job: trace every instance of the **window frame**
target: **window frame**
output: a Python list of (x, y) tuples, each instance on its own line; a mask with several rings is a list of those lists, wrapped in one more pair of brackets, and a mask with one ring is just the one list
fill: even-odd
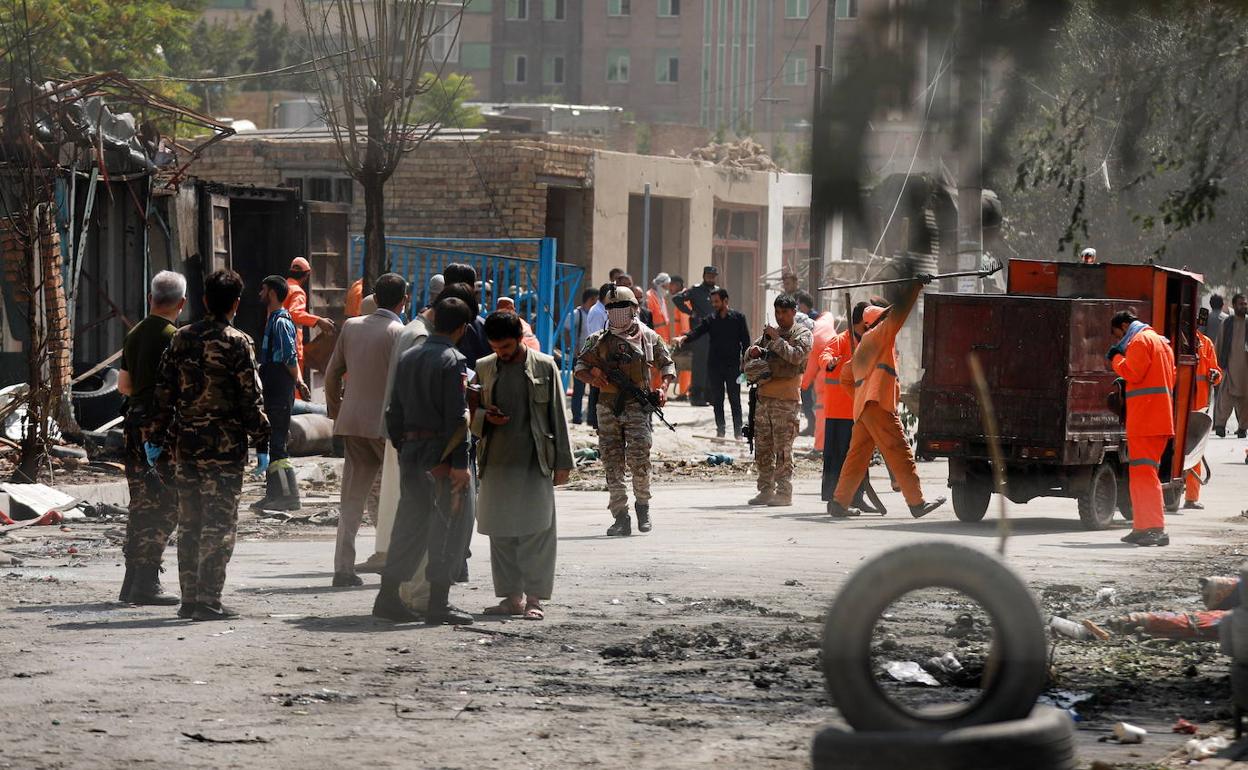
[(610, 18), (627, 18), (631, 16), (631, 0), (607, 0), (607, 16)]
[[(505, 7), (504, 16), (507, 21), (526, 21), (530, 18), (529, 13), (529, 0), (505, 0)], [(513, 15), (513, 8), (516, 10)]]
[[(549, 53), (543, 63), (543, 85), (562, 86), (566, 84), (566, 56), (562, 54)], [(547, 79), (547, 65), (552, 76)]]
[[(835, 4), (835, 17), (839, 20), (850, 20), (857, 19), (859, 15), (859, 5), (858, 0), (833, 0)], [(846, 10), (842, 14), (842, 7)]]
[(785, 86), (799, 87), (808, 85), (809, 64), (807, 58), (803, 55), (790, 55), (785, 61), (783, 82)]
[[(803, 20), (808, 18), (810, 14), (810, 0), (786, 0), (785, 5), (785, 19), (799, 19)], [(789, 11), (792, 7), (792, 12)]]
[[(519, 85), (523, 85), (528, 83), (527, 76), (527, 54), (523, 53), (510, 53), (505, 65), (504, 82), (508, 84)], [(517, 76), (521, 74), (525, 76), (522, 78)], [(523, 67), (518, 66), (523, 62)], [(523, 68), (523, 72), (519, 71)]]
[[(656, 53), (656, 70), (655, 83), (661, 85), (679, 85), (680, 56), (678, 51), (668, 50), (661, 50)], [(675, 77), (672, 77), (674, 63)]]
[[(606, 82), (610, 84), (626, 84), (630, 82), (631, 76), (631, 51), (626, 48), (612, 48), (607, 50), (607, 63)], [(612, 77), (612, 64), (616, 65), (617, 76), (614, 80)], [(619, 64), (623, 60), (623, 78), (619, 77), (620, 69)]]
[[(681, 18), (681, 0), (658, 0), (657, 14), (659, 18)], [(666, 13), (664, 10), (666, 5)], [(673, 13), (673, 6), (675, 10)]]

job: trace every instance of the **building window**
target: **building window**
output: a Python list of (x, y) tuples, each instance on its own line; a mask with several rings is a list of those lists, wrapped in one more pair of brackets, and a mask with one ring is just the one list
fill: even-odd
[(670, 51), (658, 51), (656, 58), (656, 83), (677, 83), (679, 80), (679, 59), (677, 53)]
[(565, 57), (561, 55), (547, 55), (544, 62), (544, 68), (543, 79), (545, 84), (550, 85), (563, 85), (565, 81)]
[[(792, 19), (806, 19), (809, 15), (809, 8), (810, 4), (809, 0), (785, 0), (785, 17)], [(838, 9), (841, 3), (838, 1)]]
[(607, 15), (614, 17), (626, 17), (631, 15), (631, 0), (607, 0)]
[(858, 17), (858, 0), (836, 0), (836, 17), (839, 19), (850, 19)]
[(659, 17), (679, 17), (681, 14), (681, 0), (659, 0), (658, 13)]
[(324, 201), (350, 204), (354, 202), (354, 184), (352, 178), (321, 175), (319, 176), (287, 177), (283, 182), (283, 186), (299, 191), (304, 200)]
[(609, 49), (607, 59), (607, 81), (611, 83), (629, 83), (630, 55), (628, 49)]
[(429, 55), (433, 63), (438, 64), (443, 62), (455, 64), (460, 62), (460, 49), (459, 34), (461, 15), (458, 11), (447, 9), (439, 9), (433, 14), (429, 36)]
[(805, 56), (791, 56), (786, 60), (784, 70), (784, 84), (788, 86), (803, 86), (807, 85), (808, 72), (809, 68)]
[(507, 20), (528, 20), (528, 0), (506, 0), (506, 4), (505, 15)]
[(509, 62), (506, 73), (506, 82), (516, 84), (522, 84), (527, 82), (527, 56), (523, 54), (513, 54)]
[(566, 0), (545, 0), (544, 5), (544, 19), (548, 21), (564, 21), (566, 18)]

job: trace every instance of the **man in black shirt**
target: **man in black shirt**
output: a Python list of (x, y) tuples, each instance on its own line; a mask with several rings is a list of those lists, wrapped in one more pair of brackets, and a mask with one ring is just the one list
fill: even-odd
[(729, 293), (724, 288), (716, 288), (709, 294), (713, 313), (700, 321), (687, 335), (674, 339), (678, 347), (708, 336), (708, 358), (705, 396), (713, 407), (718, 437), (725, 437), (726, 431), (723, 398), (726, 390), (731, 410), (735, 437), (740, 439), (742, 435), (742, 412), (738, 380), (742, 357), (751, 344), (747, 322), (743, 314), (729, 308)]
[[(718, 268), (712, 264), (704, 268), (702, 283), (672, 296), (672, 301), (676, 308), (691, 317), (691, 329), (696, 329), (704, 318), (711, 317), (715, 313), (711, 303), (711, 294), (717, 287)], [(693, 352), (694, 356), (690, 402), (694, 406), (707, 406), (709, 342), (704, 340), (694, 343)]]

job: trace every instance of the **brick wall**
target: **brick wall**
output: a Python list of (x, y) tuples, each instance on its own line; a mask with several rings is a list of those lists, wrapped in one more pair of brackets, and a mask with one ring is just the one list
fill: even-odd
[(39, 264), (31, 264), (32, 259), (23, 240), (5, 223), (0, 223), (0, 254), (2, 254), (4, 278), (13, 288), (13, 297), (18, 306), (8, 315), (26, 318), (32, 274), (35, 282), (34, 290), (42, 292), (43, 318), (27, 319), (27, 329), (14, 331), (24, 350), (31, 344), (30, 326), (42, 327), (47, 337), (47, 358), (48, 376), (45, 384), (53, 389), (53, 404), (69, 389), (72, 376), (72, 350), (69, 337), (66, 299), (62, 277), (62, 263), (59, 236), (49, 218), (44, 218), (33, 256)]
[[(540, 177), (548, 176), (583, 182), (591, 177), (593, 150), (564, 144), (490, 137), (476, 141), (430, 141), (404, 159), (386, 187), (387, 234), (483, 238), (529, 238), (545, 236), (547, 187)], [(342, 174), (335, 144), (328, 141), (263, 140), (237, 136), (213, 146), (192, 167), (192, 173), (204, 180), (277, 187), (284, 178), (322, 173)], [(364, 220), (364, 196), (357, 184), (352, 214), (351, 232), (361, 232)], [(586, 242), (593, 217), (585, 216)], [(592, 213), (592, 200), (585, 213)]]

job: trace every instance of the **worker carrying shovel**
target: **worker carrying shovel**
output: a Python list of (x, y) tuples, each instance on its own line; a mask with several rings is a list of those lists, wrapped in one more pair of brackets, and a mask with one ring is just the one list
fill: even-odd
[(864, 309), (860, 318), (854, 317), (852, 331), (857, 342), (849, 366), (843, 366), (842, 383), (852, 388), (854, 395), (854, 420), (849, 447), (832, 500), (828, 504), (828, 513), (836, 518), (862, 515), (860, 510), (848, 507), (867, 474), (873, 451), (877, 446), (896, 479), (913, 517), (919, 518), (940, 507), (946, 501), (943, 496), (929, 502), (925, 500), (918, 476), (914, 456), (897, 413), (900, 389), (896, 366), (896, 338), (926, 285), (934, 279), (929, 275), (919, 275), (911, 279), (900, 302), (886, 309), (873, 306)]
[(1125, 382), (1126, 430), (1130, 498), (1133, 512), (1133, 530), (1121, 540), (1139, 546), (1167, 546), (1170, 540), (1164, 529), (1164, 496), (1159, 475), (1168, 444), (1175, 436), (1172, 395), (1176, 376), (1175, 362), (1169, 342), (1151, 327), (1138, 319), (1130, 309), (1115, 313), (1111, 321), (1111, 333), (1118, 340), (1105, 355), (1112, 368)]

